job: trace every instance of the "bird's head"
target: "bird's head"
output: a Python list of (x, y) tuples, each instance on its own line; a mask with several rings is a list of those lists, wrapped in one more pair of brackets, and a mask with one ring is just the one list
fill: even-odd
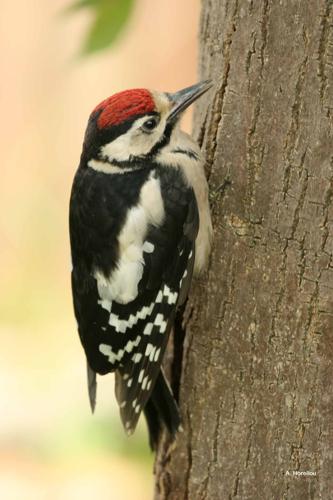
[(84, 141), (83, 156), (85, 163), (91, 160), (105, 162), (115, 165), (125, 166), (152, 158), (162, 147), (168, 143), (175, 127), (183, 111), (192, 103), (209, 89), (212, 85), (211, 81), (204, 81), (174, 93), (165, 93), (141, 89), (133, 89), (120, 92), (115, 94), (101, 102), (92, 112), (89, 119)]

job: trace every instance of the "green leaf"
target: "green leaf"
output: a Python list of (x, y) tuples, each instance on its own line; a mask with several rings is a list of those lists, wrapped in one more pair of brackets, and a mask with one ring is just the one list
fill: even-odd
[(134, 4), (134, 0), (78, 0), (74, 6), (75, 9), (79, 9), (83, 7), (87, 7), (94, 11), (94, 15), (95, 17), (83, 47), (83, 53), (92, 53), (109, 47), (115, 40), (126, 24)]

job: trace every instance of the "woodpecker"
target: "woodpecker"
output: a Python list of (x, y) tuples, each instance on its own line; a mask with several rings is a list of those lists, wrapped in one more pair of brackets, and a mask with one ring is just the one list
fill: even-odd
[(179, 121), (183, 111), (213, 85), (210, 81), (204, 81), (174, 93), (163, 93), (140, 88), (119, 92), (101, 102), (91, 113), (86, 130), (80, 162), (72, 186), (69, 221), (72, 262), (72, 289), (74, 309), (80, 338), (87, 360), (88, 387), (91, 407), (94, 412), (96, 397), (96, 376), (115, 371), (115, 391), (123, 425), (128, 435), (134, 431), (142, 410), (146, 417), (151, 448), (156, 448), (163, 424), (173, 436), (181, 424), (179, 410), (163, 372), (161, 364), (177, 308), (183, 304), (187, 297), (193, 273), (198, 274), (205, 268), (211, 247), (212, 229), (208, 198), (208, 187), (203, 168), (204, 163), (200, 148), (192, 138), (181, 130)]

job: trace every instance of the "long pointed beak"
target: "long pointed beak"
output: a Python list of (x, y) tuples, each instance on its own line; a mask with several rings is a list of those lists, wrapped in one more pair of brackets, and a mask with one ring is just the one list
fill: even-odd
[(211, 80), (206, 80), (199, 83), (183, 89), (177, 92), (167, 94), (170, 100), (174, 104), (167, 119), (168, 122), (172, 122), (191, 104), (205, 93), (212, 87), (213, 83)]

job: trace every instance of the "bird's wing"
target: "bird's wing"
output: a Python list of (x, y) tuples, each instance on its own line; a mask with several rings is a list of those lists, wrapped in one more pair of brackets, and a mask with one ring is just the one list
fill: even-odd
[[(194, 195), (192, 191), (189, 195), (189, 201), (187, 207), (187, 216), (181, 228), (182, 232), (172, 260), (169, 266), (162, 270), (158, 276), (159, 263), (162, 258), (153, 252), (147, 254), (145, 258), (147, 271), (143, 278), (146, 282), (146, 287), (151, 287), (155, 289), (155, 282), (160, 283), (149, 317), (148, 317), (139, 342), (138, 349), (129, 360), (118, 369), (119, 374), (116, 378), (116, 395), (120, 408), (121, 417), (128, 434), (134, 431), (141, 412), (148, 400), (152, 391), (161, 367), (161, 363), (177, 308), (186, 298), (191, 281), (195, 255), (195, 240), (198, 228), (198, 213)], [(153, 244), (155, 248), (163, 248), (163, 245), (156, 246), (157, 240), (161, 238), (161, 230), (156, 233), (153, 228), (148, 235), (148, 241)]]

